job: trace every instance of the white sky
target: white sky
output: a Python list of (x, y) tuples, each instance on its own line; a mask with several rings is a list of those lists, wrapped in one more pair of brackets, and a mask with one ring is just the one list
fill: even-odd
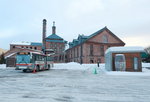
[(41, 42), (42, 38), (42, 20), (47, 18), (47, 36), (51, 34), (51, 30), (52, 22), (55, 21), (56, 23), (56, 33), (63, 38), (68, 41), (72, 41), (73, 39), (77, 38), (78, 34), (82, 34), (89, 35), (106, 26), (116, 35), (122, 39), (126, 44), (128, 46), (141, 46), (146, 47), (150, 45), (150, 15), (150, 0), (0, 0), (0, 48), (9, 49), (9, 44), (13, 42), (19, 42), (24, 41), (31, 42)]

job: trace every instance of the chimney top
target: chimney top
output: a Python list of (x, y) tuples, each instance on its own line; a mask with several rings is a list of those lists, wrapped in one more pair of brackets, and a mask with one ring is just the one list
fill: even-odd
[(43, 22), (46, 22), (48, 20), (44, 19), (43, 18)]
[(53, 26), (55, 26), (55, 21), (53, 21)]
[(53, 21), (52, 32), (52, 34), (56, 34), (56, 32), (55, 21)]

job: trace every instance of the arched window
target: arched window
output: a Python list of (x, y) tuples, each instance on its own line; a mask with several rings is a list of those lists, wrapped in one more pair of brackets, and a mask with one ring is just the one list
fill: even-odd
[(37, 50), (37, 47), (34, 47), (35, 50)]
[(90, 47), (90, 55), (93, 56), (93, 52), (94, 48), (93, 50), (93, 44), (91, 44)]
[(102, 44), (100, 47), (100, 55), (103, 56), (104, 56), (104, 46)]
[(103, 43), (108, 43), (108, 39), (107, 35), (103, 35), (102, 38)]

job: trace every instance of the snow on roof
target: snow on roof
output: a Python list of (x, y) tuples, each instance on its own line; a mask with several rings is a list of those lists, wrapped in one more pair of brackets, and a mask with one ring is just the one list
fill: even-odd
[(55, 51), (52, 49), (44, 49), (47, 51)]
[(145, 52), (143, 47), (135, 46), (130, 46), (126, 47), (111, 47), (107, 49), (105, 53), (112, 52)]
[(13, 45), (31, 45), (31, 42), (12, 42), (14, 43), (10, 43)]
[(38, 46), (42, 46), (42, 43), (36, 42), (26, 42), (22, 41), (24, 42), (14, 42), (10, 44), (15, 45), (27, 45)]
[(65, 49), (65, 50), (69, 49), (69, 45), (67, 43)]
[(44, 55), (42, 52), (31, 52), (29, 53), (37, 54)]
[(15, 52), (10, 54), (6, 56), (5, 55), (5, 59), (12, 56), (18, 52)]

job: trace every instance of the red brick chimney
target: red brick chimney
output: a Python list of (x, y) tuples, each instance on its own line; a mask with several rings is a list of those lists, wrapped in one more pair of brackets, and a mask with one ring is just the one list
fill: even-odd
[(45, 49), (46, 41), (45, 42), (46, 35), (46, 21), (47, 23), (46, 19), (43, 19), (43, 32), (41, 33), (43, 33), (42, 37), (43, 35), (42, 42)]
[(52, 34), (56, 34), (56, 32), (55, 21), (53, 21), (52, 32)]

